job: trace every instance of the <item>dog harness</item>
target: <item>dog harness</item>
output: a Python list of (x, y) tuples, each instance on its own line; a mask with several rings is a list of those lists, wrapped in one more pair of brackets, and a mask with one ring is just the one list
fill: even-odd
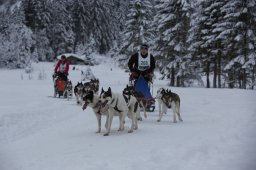
[[(118, 106), (118, 99), (117, 99), (114, 109), (119, 112), (123, 112), (122, 111), (118, 109), (117, 104)], [(115, 99), (114, 97), (110, 104), (113, 104), (115, 100), (113, 99)]]
[[(96, 109), (97, 109), (97, 113), (96, 111), (97, 114), (102, 115), (103, 112), (104, 114), (104, 110), (101, 110), (107, 107), (107, 105), (103, 106), (101, 102), (97, 102), (94, 107), (91, 108)], [(107, 110), (107, 109), (106, 108), (106, 110)]]
[[(126, 97), (123, 93), (123, 96), (126, 102), (127, 106), (128, 106), (130, 100), (132, 95), (128, 95), (128, 97)], [(134, 109), (134, 112), (136, 112), (138, 108), (138, 104), (139, 105), (138, 101), (136, 101)]]

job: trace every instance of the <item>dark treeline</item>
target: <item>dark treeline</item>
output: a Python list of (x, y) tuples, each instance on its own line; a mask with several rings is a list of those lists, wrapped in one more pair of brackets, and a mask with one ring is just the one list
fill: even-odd
[(58, 54), (71, 52), (88, 55), (94, 52), (102, 54), (111, 54), (117, 58), (121, 66), (126, 67), (127, 60), (131, 54), (137, 51), (141, 43), (148, 43), (157, 60), (157, 65), (164, 78), (170, 80), (170, 86), (186, 87), (202, 85), (205, 80), (207, 88), (234, 88), (253, 89), (255, 85), (256, 61), (256, 0), (206, 0), (202, 1), (194, 0), (80, 0), (15, 0), (9, 1), (1, 0), (0, 5), (0, 67), (17, 68), (22, 68), (34, 61), (53, 61)]

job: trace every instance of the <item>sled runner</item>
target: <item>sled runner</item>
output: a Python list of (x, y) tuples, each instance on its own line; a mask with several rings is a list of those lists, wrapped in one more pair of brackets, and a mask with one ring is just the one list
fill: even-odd
[(146, 109), (147, 111), (152, 112), (154, 111), (155, 107), (155, 100), (152, 96), (150, 90), (149, 83), (141, 76), (136, 80), (134, 82), (134, 88), (136, 92), (144, 94), (143, 95), (142, 100), (146, 101), (147, 104)]

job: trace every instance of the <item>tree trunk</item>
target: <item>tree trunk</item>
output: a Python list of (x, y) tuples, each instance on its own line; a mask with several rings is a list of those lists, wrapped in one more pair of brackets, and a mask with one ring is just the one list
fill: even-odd
[(255, 81), (255, 68), (256, 66), (253, 66), (252, 75), (252, 85), (251, 89), (253, 90), (256, 82)]
[(176, 84), (178, 88), (179, 86), (180, 88), (180, 76), (177, 76)]
[(216, 88), (217, 86), (217, 67), (218, 69), (217, 62), (217, 57), (215, 57), (214, 65), (214, 69), (213, 82), (213, 88)]
[(208, 60), (207, 62), (206, 74), (207, 78), (207, 88), (210, 88), (210, 82), (209, 78), (210, 70), (210, 63)]
[(218, 64), (216, 65), (218, 66), (217, 70), (218, 84), (218, 88), (221, 88), (221, 53), (219, 52), (217, 60)]
[(171, 70), (171, 80), (170, 85), (173, 86), (175, 85), (175, 72), (173, 67)]
[(234, 88), (234, 72), (232, 70), (234, 69), (232, 69), (228, 71), (228, 87), (230, 88)]
[(77, 40), (77, 39), (74, 40), (73, 49), (73, 53), (76, 53)]
[(246, 71), (247, 70), (243, 69), (242, 74), (242, 88), (245, 89), (246, 89), (247, 81)]
[(239, 82), (239, 87), (241, 90), (242, 86), (242, 77), (240, 69), (238, 70), (238, 74), (239, 78), (238, 76)]

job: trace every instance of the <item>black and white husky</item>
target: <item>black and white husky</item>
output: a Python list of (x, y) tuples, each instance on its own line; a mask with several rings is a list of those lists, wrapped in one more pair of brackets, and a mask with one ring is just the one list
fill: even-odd
[[(100, 98), (101, 102), (107, 105), (108, 105), (109, 109), (108, 110), (108, 116), (109, 116), (107, 124), (107, 133), (103, 134), (106, 136), (109, 135), (113, 117), (115, 115), (119, 115), (120, 126), (119, 127), (118, 131), (122, 131), (124, 130), (124, 126), (125, 118), (129, 110), (128, 106), (123, 95), (119, 93), (112, 93), (110, 86), (107, 91), (104, 91), (103, 88), (100, 94)], [(137, 128), (136, 127), (135, 122), (136, 116), (133, 111), (131, 114), (132, 124), (130, 129), (128, 132), (130, 133), (134, 131), (132, 130)]]
[[(93, 93), (93, 91), (89, 91), (88, 94), (83, 97), (84, 104), (83, 105), (83, 109), (84, 111), (87, 107), (88, 106), (92, 108), (97, 118), (98, 125), (98, 129), (96, 133), (100, 133), (101, 131), (101, 120), (102, 116), (107, 116), (108, 114), (107, 115), (108, 110), (108, 106), (107, 105), (103, 106), (102, 102), (101, 102), (99, 97), (98, 95)], [(105, 125), (105, 126), (107, 130), (107, 127), (108, 117), (107, 117)]]
[(123, 96), (125, 100), (129, 110), (127, 114), (128, 118), (130, 118), (132, 121), (131, 129), (129, 131), (130, 133), (134, 130), (132, 129), (137, 130), (138, 128), (138, 124), (137, 120), (138, 120), (142, 119), (140, 115), (140, 110), (139, 103), (136, 98), (132, 95), (123, 94)]
[[(131, 95), (135, 97), (136, 98), (138, 102), (140, 107), (141, 107), (144, 112), (144, 117), (147, 118), (146, 110), (147, 102), (146, 100), (142, 100), (144, 99), (144, 95), (142, 93), (135, 91), (134, 86), (130, 85), (128, 85), (124, 88), (123, 93), (123, 94), (127, 95)], [(141, 121), (142, 119), (141, 115), (140, 114), (140, 110), (137, 114), (137, 119)]]
[(162, 117), (165, 112), (166, 115), (168, 109), (172, 108), (173, 112), (174, 112), (173, 117), (173, 122), (177, 124), (176, 115), (177, 114), (179, 121), (183, 121), (180, 114), (180, 97), (176, 93), (170, 92), (172, 91), (167, 89), (161, 88), (157, 90), (157, 96), (156, 96), (158, 101), (159, 107), (159, 119), (156, 121), (160, 122)]

